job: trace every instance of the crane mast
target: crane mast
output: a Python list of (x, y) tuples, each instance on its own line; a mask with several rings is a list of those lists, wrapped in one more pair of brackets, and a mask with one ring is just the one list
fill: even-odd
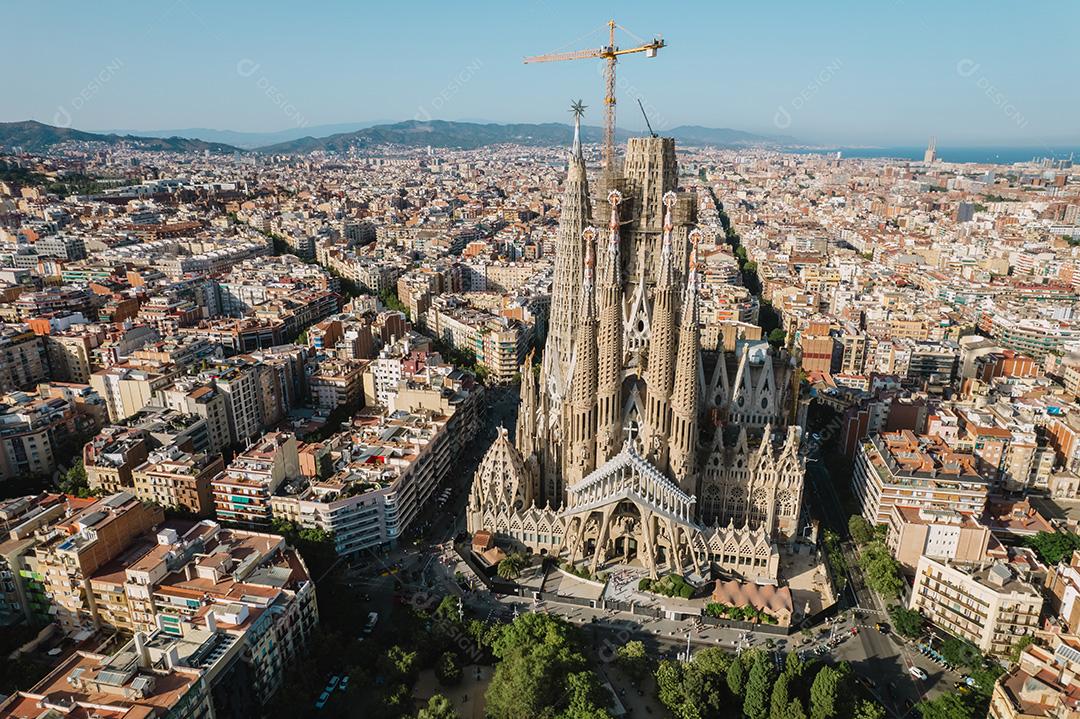
[(621, 49), (615, 44), (615, 30), (618, 26), (613, 19), (607, 23), (608, 31), (608, 43), (605, 47), (527, 57), (524, 62), (531, 63), (561, 61), (594, 58), (599, 58), (605, 61), (605, 77), (603, 151), (605, 175), (610, 176), (617, 174), (615, 155), (616, 102), (616, 63), (619, 56), (644, 52), (647, 57), (655, 57), (659, 49), (665, 46), (665, 41), (657, 35), (652, 41), (631, 48)]

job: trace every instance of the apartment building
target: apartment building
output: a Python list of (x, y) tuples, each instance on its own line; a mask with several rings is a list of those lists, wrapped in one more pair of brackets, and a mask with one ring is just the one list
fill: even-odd
[(24, 620), (38, 625), (53, 621), (49, 611), (51, 604), (45, 594), (42, 576), (36, 570), (36, 560), (32, 552), (36, 545), (35, 532), (41, 527), (49, 524), (64, 516), (69, 510), (70, 498), (63, 495), (45, 493), (0, 501), (0, 526), (4, 539), (0, 544), (0, 624), (17, 623)]
[(263, 429), (262, 409), (259, 378), (254, 364), (244, 362), (230, 366), (226, 365), (214, 370), (213, 377), (215, 386), (224, 395), (226, 412), (230, 435), (233, 443), (245, 444), (261, 433)]
[(127, 422), (128, 427), (142, 431), (148, 438), (152, 448), (170, 445), (182, 447), (190, 447), (192, 451), (210, 451), (209, 431), (206, 421), (197, 415), (184, 413), (156, 404), (148, 404)]
[(151, 452), (146, 461), (132, 471), (133, 491), (139, 499), (155, 503), (163, 507), (185, 510), (201, 517), (209, 516), (213, 511), (211, 481), (222, 472), (224, 465), (221, 455), (217, 453), (193, 452), (186, 451), (173, 444)]
[(992, 693), (987, 719), (1080, 719), (1080, 637), (1074, 634), (1044, 635), (1045, 644), (1031, 644), (1020, 653), (1018, 662), (996, 680)]
[(34, 551), (45, 590), (56, 610), (55, 619), (67, 633), (96, 628), (99, 621), (96, 607), (88, 589), (90, 576), (108, 562), (126, 550), (134, 538), (162, 522), (165, 517), (161, 508), (137, 499), (130, 492), (120, 492), (89, 504), (62, 521), (47, 528), (47, 538), (35, 547)]
[(90, 374), (98, 368), (94, 352), (105, 339), (105, 332), (100, 326), (84, 325), (75, 325), (62, 333), (51, 333), (44, 337), (49, 363), (52, 370), (52, 376), (57, 380), (70, 382), (89, 383)]
[(1013, 565), (1003, 562), (964, 564), (924, 556), (919, 559), (909, 604), (909, 608), (919, 610), (932, 623), (953, 635), (970, 641), (984, 653), (1000, 657), (1006, 657), (1021, 637), (1034, 634), (1038, 627), (1043, 598), (1038, 589), (1020, 577)]
[(37, 382), (46, 379), (48, 375), (47, 353), (43, 338), (37, 335), (25, 324), (0, 324), (0, 392), (9, 392), (30, 387)]
[(112, 425), (105, 428), (92, 440), (84, 445), (82, 457), (89, 487), (93, 490), (110, 494), (118, 492), (132, 487), (132, 471), (146, 460), (150, 450), (150, 443), (147, 437), (141, 430)]
[(233, 441), (229, 425), (227, 399), (225, 394), (213, 382), (204, 382), (191, 378), (185, 378), (177, 381), (174, 385), (159, 392), (158, 399), (165, 406), (184, 414), (197, 416), (205, 420), (208, 436), (208, 452), (219, 452), (231, 445)]
[(97, 427), (94, 418), (76, 411), (75, 403), (62, 397), (43, 397), (23, 392), (14, 392), (0, 398), (0, 480), (31, 475), (49, 475), (56, 469), (57, 459), (75, 454), (84, 436), (92, 433)]
[(858, 446), (852, 479), (854, 493), (860, 502), (863, 516), (873, 524), (888, 524), (893, 505), (949, 510), (980, 516), (985, 506), (990, 482), (976, 471), (976, 458), (970, 453), (955, 450), (939, 436), (918, 435), (908, 429), (897, 432), (886, 432), (864, 440)]
[(1080, 626), (1080, 566), (1080, 552), (1074, 552), (1068, 562), (1061, 562), (1058, 566), (1049, 567), (1044, 586), (1047, 592), (1048, 606), (1068, 630), (1075, 633)]
[(990, 558), (1007, 559), (1007, 553), (993, 537), (990, 528), (982, 523), (978, 516), (946, 509), (923, 508), (912, 506), (894, 505), (890, 513), (886, 543), (890, 551), (908, 574), (914, 574), (920, 558), (926, 556), (934, 559), (970, 563), (984, 561)]
[(359, 407), (362, 396), (362, 377), (367, 367), (368, 362), (352, 360), (331, 359), (320, 362), (316, 370), (308, 379), (309, 391), (314, 405), (321, 411), (329, 412), (339, 407)]
[(284, 482), (301, 476), (297, 441), (294, 435), (281, 432), (273, 432), (267, 434), (246, 451), (239, 455), (211, 483), (216, 516), (223, 521), (231, 522), (244, 526), (268, 526), (272, 519), (271, 498)]
[(431, 333), (453, 347), (472, 354), (477, 362), (485, 366), (496, 381), (511, 381), (523, 362), (532, 338), (533, 326), (472, 307), (463, 298), (451, 295), (434, 298), (426, 314), (426, 326)]
[(90, 385), (105, 400), (110, 420), (116, 424), (131, 417), (144, 407), (152, 402), (157, 392), (170, 386), (180, 372), (175, 365), (146, 360), (131, 360), (93, 373), (90, 377)]
[(392, 401), (393, 406), (386, 416), (368, 416), (350, 434), (336, 454), (334, 473), (325, 479), (315, 477), (284, 483), (269, 503), (274, 516), (305, 527), (322, 529), (333, 534), (337, 554), (345, 556), (377, 547), (394, 547), (453, 467), (463, 448), (476, 433), (479, 393), (458, 388), (405, 388)]
[[(36, 686), (11, 698), (0, 710), (4, 716), (41, 716), (4, 713), (31, 700), (55, 694), (50, 688), (56, 676), (63, 677), (68, 710), (79, 703), (99, 712), (116, 705), (125, 717), (135, 708), (148, 716), (189, 717), (257, 716), (276, 693), (308, 644), (319, 621), (314, 586), (303, 560), (279, 536), (227, 530), (210, 521), (170, 523), (156, 532), (135, 536), (123, 553), (101, 567), (88, 579), (100, 623), (133, 637), (113, 655), (105, 657), (76, 653), (67, 662), (78, 660), (73, 670), (65, 663)], [(187, 677), (195, 677), (202, 686), (190, 697), (170, 683)], [(109, 666), (109, 672), (94, 676), (92, 666)]]
[(90, 717), (174, 717), (178, 719), (217, 719), (201, 669), (169, 665), (174, 654), (159, 656), (156, 665), (152, 657), (156, 655), (145, 648), (145, 639), (140, 638), (141, 644), (136, 648), (134, 639), (114, 655), (102, 655), (79, 651), (70, 655), (56, 668), (29, 690), (16, 692), (0, 705), (0, 714), (11, 719), (37, 719), (50, 716)]

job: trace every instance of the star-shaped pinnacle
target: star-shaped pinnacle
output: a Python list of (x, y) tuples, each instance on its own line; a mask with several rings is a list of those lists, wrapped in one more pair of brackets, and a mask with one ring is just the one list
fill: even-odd
[(583, 101), (579, 99), (571, 103), (571, 111), (576, 118), (581, 118), (584, 114), (584, 112), (587, 106), (583, 104)]

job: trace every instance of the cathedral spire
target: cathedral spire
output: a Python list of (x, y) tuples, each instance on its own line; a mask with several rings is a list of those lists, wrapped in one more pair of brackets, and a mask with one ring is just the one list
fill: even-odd
[(598, 365), (596, 460), (598, 466), (618, 453), (620, 441), (623, 349), (622, 344), (622, 299), (620, 247), (621, 243), (619, 206), (622, 200), (622, 194), (614, 190), (608, 194), (610, 210), (608, 244), (602, 260), (598, 291), (599, 317), (597, 333)]
[(585, 246), (584, 268), (580, 292), (579, 314), (575, 319), (577, 330), (574, 344), (569, 395), (569, 420), (566, 461), (566, 486), (570, 486), (579, 481), (591, 472), (595, 465), (595, 445), (597, 377), (596, 308), (594, 285), (594, 247), (597, 230), (589, 226), (582, 233)]
[(555, 263), (548, 335), (543, 357), (547, 385), (542, 389), (550, 396), (554, 409), (559, 409), (566, 394), (569, 368), (574, 338), (575, 317), (579, 314), (580, 288), (583, 266), (582, 232), (589, 223), (591, 216), (590, 196), (585, 164), (580, 145), (580, 119), (586, 107), (578, 101), (571, 106), (575, 116), (575, 138), (570, 152), (565, 189), (560, 209), (560, 218), (555, 247)]
[(520, 401), (515, 433), (515, 446), (523, 457), (527, 459), (534, 454), (534, 444), (536, 437), (536, 422), (538, 406), (538, 397), (536, 389), (536, 380), (533, 365), (535, 350), (530, 350), (524, 363), (520, 368), (521, 380), (519, 393)]
[(571, 111), (574, 116), (574, 134), (571, 152), (572, 156), (577, 159), (583, 159), (580, 138), (580, 122), (586, 108), (580, 99), (571, 103)]
[(697, 263), (697, 245), (701, 235), (700, 230), (694, 229), (689, 237), (691, 243), (686, 284), (681, 317), (672, 403), (672, 423), (670, 435), (670, 466), (677, 482), (687, 492), (696, 494), (696, 452), (700, 396), (699, 377), (700, 353)]
[(672, 209), (676, 201), (675, 192), (668, 192), (662, 198), (666, 209), (663, 227), (660, 270), (653, 300), (652, 313), (652, 332), (649, 347), (647, 371), (648, 392), (646, 406), (645, 430), (648, 434), (645, 445), (650, 459), (661, 469), (666, 467), (671, 416), (671, 395), (674, 381), (676, 342), (676, 302), (677, 295), (672, 244), (673, 224)]

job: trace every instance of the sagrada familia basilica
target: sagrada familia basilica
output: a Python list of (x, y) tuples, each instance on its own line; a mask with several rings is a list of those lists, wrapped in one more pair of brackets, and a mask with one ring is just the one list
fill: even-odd
[(505, 541), (535, 552), (580, 562), (592, 572), (608, 564), (639, 564), (654, 578), (670, 572), (708, 577), (716, 573), (748, 581), (776, 583), (779, 569), (779, 548), (799, 534), (805, 466), (799, 455), (800, 429), (787, 424), (792, 370), (762, 341), (740, 340), (734, 352), (702, 347), (699, 324), (697, 248), (703, 233), (695, 228), (696, 206), (694, 193), (677, 192), (677, 166), (672, 138), (631, 137), (621, 173), (604, 173), (592, 198), (576, 125), (558, 232), (548, 334), (540, 363), (531, 355), (522, 370), (519, 414), (513, 441), (502, 429), (483, 459), (474, 478), (467, 510), (468, 531), (489, 530)]

